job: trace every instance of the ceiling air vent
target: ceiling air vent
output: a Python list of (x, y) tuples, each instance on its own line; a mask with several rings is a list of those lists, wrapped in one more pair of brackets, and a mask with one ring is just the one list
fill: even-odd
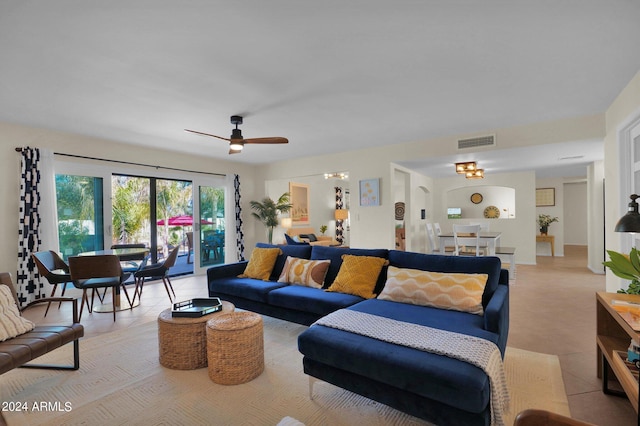
[(491, 146), (495, 146), (495, 135), (490, 135), (488, 136), (483, 136), (466, 139), (458, 140), (458, 149), (465, 149), (483, 147)]

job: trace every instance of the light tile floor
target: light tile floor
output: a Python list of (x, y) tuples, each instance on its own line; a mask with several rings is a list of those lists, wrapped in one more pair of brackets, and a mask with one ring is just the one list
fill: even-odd
[[(605, 291), (604, 276), (591, 273), (586, 266), (586, 246), (565, 246), (565, 257), (537, 257), (537, 265), (517, 265), (516, 280), (511, 280), (510, 307), (510, 331), (508, 345), (532, 351), (558, 355), (560, 359), (572, 417), (600, 425), (617, 426), (637, 424), (637, 416), (628, 399), (604, 395), (601, 391), (601, 381), (596, 377), (595, 308), (595, 291)], [(83, 313), (82, 322), (88, 337), (155, 320), (161, 311), (171, 306), (161, 281), (146, 283), (141, 304), (132, 310), (118, 312), (115, 324), (111, 313)], [(197, 297), (207, 297), (206, 276), (188, 276), (171, 279), (179, 301)], [(53, 305), (47, 317), (43, 319), (44, 307), (29, 311), (28, 317), (38, 322), (60, 323), (64, 318), (70, 319), (68, 309), (57, 310)], [(66, 294), (80, 297), (79, 291), (71, 287)]]

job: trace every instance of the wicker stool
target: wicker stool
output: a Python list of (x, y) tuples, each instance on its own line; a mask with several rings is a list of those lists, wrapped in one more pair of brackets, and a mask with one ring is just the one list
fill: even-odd
[(211, 380), (219, 384), (229, 385), (245, 383), (259, 376), (264, 371), (264, 351), (263, 322), (260, 315), (250, 312), (235, 312), (217, 316), (208, 321), (206, 326), (208, 358), (208, 372)]
[(223, 306), (221, 311), (200, 317), (195, 318), (181, 317), (172, 317), (171, 307), (159, 313), (158, 322), (159, 361), (162, 366), (173, 369), (188, 370), (207, 367), (206, 322), (218, 315), (235, 311), (235, 307), (231, 302), (222, 301)]

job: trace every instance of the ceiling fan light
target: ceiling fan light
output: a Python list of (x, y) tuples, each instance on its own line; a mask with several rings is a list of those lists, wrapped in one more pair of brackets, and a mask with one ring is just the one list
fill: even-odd
[(240, 151), (243, 149), (244, 145), (242, 142), (232, 141), (231, 140), (230, 146), (229, 144), (230, 149), (236, 151)]

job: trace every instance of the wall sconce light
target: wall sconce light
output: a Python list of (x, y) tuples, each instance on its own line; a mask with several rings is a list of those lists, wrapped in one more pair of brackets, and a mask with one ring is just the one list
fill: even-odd
[(456, 173), (461, 174), (467, 174), (468, 172), (475, 171), (477, 168), (476, 161), (471, 161), (473, 162), (463, 162), (455, 163)]
[(288, 229), (292, 227), (292, 218), (288, 217), (284, 217), (286, 218), (281, 218), (281, 226), (286, 229)]
[(640, 198), (640, 196), (636, 194), (632, 194), (630, 197), (631, 201), (628, 205), (628, 210), (626, 214), (618, 221), (615, 227), (615, 232), (621, 232), (636, 233), (640, 232), (640, 219), (639, 206), (635, 199)]
[(344, 220), (348, 219), (348, 210), (346, 209), (336, 209), (335, 212), (335, 220)]
[(465, 173), (465, 177), (468, 179), (480, 179), (484, 178), (484, 170), (482, 169), (477, 169), (473, 171), (469, 171)]
[(325, 179), (342, 179), (340, 180), (348, 179), (348, 174), (344, 172), (334, 172), (332, 173), (325, 173), (324, 176)]

